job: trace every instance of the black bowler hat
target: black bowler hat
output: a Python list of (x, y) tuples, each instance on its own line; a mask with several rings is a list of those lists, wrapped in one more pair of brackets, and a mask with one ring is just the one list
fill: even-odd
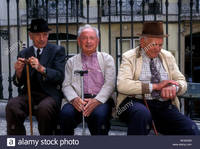
[(41, 32), (47, 32), (51, 30), (51, 29), (48, 28), (48, 26), (47, 22), (43, 19), (33, 19), (31, 22), (31, 28), (30, 28), (27, 30), (34, 33)]

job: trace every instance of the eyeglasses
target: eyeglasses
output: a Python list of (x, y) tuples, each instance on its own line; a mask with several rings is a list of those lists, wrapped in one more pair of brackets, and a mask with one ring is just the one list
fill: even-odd
[(152, 41), (151, 46), (155, 47), (159, 46), (158, 47), (162, 48), (163, 44), (158, 44), (154, 42), (153, 43)]
[(93, 36), (87, 37), (88, 36), (84, 36), (80, 37), (80, 39), (86, 41), (86, 40), (90, 40), (93, 41), (97, 39), (98, 38)]

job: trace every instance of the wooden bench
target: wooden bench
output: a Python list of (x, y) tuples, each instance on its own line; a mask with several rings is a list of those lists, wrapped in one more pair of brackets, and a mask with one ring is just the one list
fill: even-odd
[(111, 124), (111, 129), (113, 130), (126, 131), (127, 131), (127, 124), (126, 123), (121, 121), (117, 118), (113, 118), (113, 120), (112, 118), (110, 122)]
[[(184, 112), (184, 114), (188, 116), (193, 119), (200, 120), (200, 116), (199, 118), (195, 118), (193, 117), (194, 113), (193, 109), (194, 107), (194, 101), (196, 100), (200, 100), (200, 83), (194, 83), (188, 82), (187, 85), (188, 85), (186, 93), (179, 97), (180, 99), (184, 99), (183, 100), (188, 102), (187, 109), (188, 109), (188, 113), (185, 114)], [(182, 108), (184, 108), (183, 104), (181, 107)], [(184, 110), (185, 109), (181, 110), (184, 111)], [(184, 103), (183, 101), (182, 104)]]

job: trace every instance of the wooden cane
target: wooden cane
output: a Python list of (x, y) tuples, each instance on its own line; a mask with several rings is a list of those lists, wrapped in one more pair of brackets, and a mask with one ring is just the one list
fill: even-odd
[(30, 82), (29, 67), (28, 63), (26, 61), (26, 67), (27, 81), (27, 87), (28, 95), (29, 109), (29, 113), (30, 127), (30, 132), (32, 136), (33, 134), (32, 119), (32, 111), (31, 96), (31, 91)]
[[(152, 125), (155, 135), (158, 136), (158, 133), (154, 122), (152, 118)], [(143, 97), (145, 105), (149, 111), (150, 113), (150, 110), (146, 100), (144, 96)]]

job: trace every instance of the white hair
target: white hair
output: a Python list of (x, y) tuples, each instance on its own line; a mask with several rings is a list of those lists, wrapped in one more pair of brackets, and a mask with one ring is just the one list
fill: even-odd
[(84, 30), (89, 28), (95, 31), (97, 38), (99, 38), (99, 32), (97, 28), (95, 27), (90, 26), (92, 25), (87, 24), (85, 25), (80, 27), (78, 31), (78, 36), (79, 38), (81, 34)]

